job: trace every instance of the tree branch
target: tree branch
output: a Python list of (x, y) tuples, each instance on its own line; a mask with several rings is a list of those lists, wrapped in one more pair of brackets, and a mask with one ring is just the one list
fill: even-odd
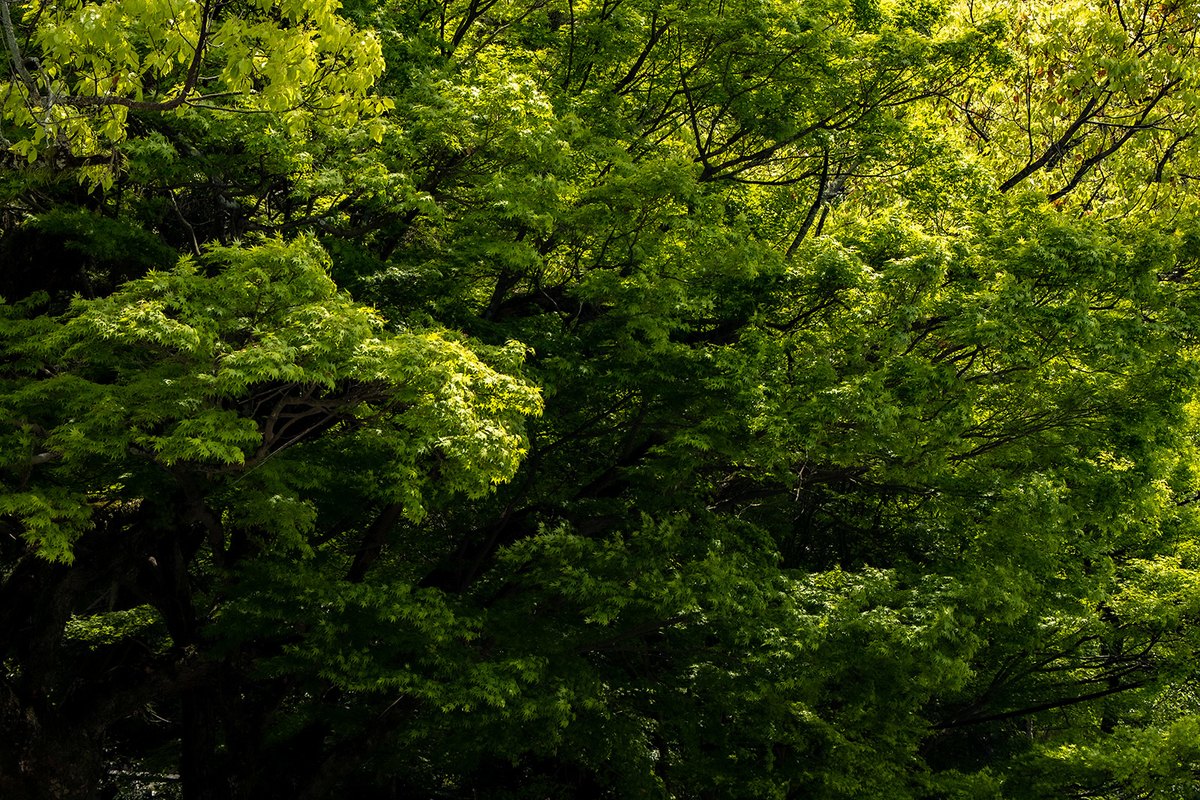
[(973, 717), (960, 720), (949, 720), (933, 726), (934, 730), (941, 730), (1031, 715), (1044, 711), (1051, 710), (1089, 701), (1128, 690), (1140, 688), (1146, 685), (1147, 681), (1137, 681), (1132, 683), (1120, 685), (1103, 690), (1065, 699), (1045, 703), (1021, 709), (979, 717)]
[(29, 72), (16, 40), (10, 13), (10, 0), (0, 0), (0, 22), (3, 26), (5, 39), (15, 70), (37, 106), (47, 110), (56, 103), (77, 108), (125, 107), (137, 111), (170, 111), (185, 103), (198, 82), (200, 69), (209, 36), (209, 26), (212, 15), (212, 0), (205, 0), (201, 15), (200, 28), (193, 56), (183, 85), (175, 97), (163, 102), (142, 101), (116, 96), (82, 96), (54, 95), (49, 86), (45, 97), (38, 91), (36, 79)]

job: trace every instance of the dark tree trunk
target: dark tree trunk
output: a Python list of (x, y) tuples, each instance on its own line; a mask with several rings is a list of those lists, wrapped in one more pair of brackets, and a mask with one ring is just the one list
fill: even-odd
[[(27, 548), (6, 554), (11, 568), (0, 580), (0, 657), (13, 666), (0, 672), (0, 800), (94, 800), (107, 778), (103, 743), (107, 730), (116, 722), (138, 713), (149, 704), (184, 695), (184, 716), (195, 730), (216, 730), (209, 717), (218, 713), (204, 697), (194, 700), (189, 712), (189, 698), (215, 683), (216, 664), (199, 658), (178, 640), (170, 654), (153, 654), (148, 647), (89, 648), (83, 659), (65, 639), (66, 626), (76, 612), (86, 614), (112, 604), (124, 586), (139, 598), (152, 599), (175, 634), (188, 643), (196, 636), (185, 557), (180, 553), (179, 536), (157, 534), (139, 524), (151, 515), (147, 509), (124, 516), (97, 517), (95, 527), (76, 541), (72, 565), (49, 563)], [(158, 561), (138, 556), (147, 538), (160, 541)], [(191, 735), (192, 754), (215, 751), (209, 740)], [(194, 797), (225, 798), (209, 793)]]
[(86, 730), (66, 723), (51, 705), (41, 698), (20, 698), (11, 686), (5, 685), (0, 706), (0, 796), (5, 800), (91, 800), (95, 798), (104, 775), (100, 742)]
[(185, 691), (182, 695), (183, 732), (180, 771), (184, 800), (232, 800), (230, 777), (218, 753), (218, 712), (216, 692), (205, 688)]
[(88, 800), (96, 795), (101, 779), (103, 766), (100, 745), (86, 727), (70, 725), (59, 706), (60, 654), (65, 627), (77, 599), (94, 573), (87, 565), (68, 567), (47, 562), (27, 552), (16, 563), (0, 587), (0, 652), (12, 659), (18, 670), (14, 677), (0, 676), (0, 796), (5, 800)]

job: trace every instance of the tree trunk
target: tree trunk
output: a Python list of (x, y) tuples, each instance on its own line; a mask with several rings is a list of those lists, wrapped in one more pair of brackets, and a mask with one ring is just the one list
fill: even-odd
[(6, 686), (0, 705), (0, 796), (6, 800), (91, 800), (96, 797), (103, 777), (103, 761), (99, 742), (85, 731), (64, 724), (46, 703), (37, 699), (23, 702)]

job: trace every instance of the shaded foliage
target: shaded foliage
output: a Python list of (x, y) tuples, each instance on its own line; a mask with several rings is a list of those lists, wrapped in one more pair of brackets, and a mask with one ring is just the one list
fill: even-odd
[(478, 0), (392, 4), (194, 4), (177, 17), (144, 0), (46, 7), (2, 1), (12, 75), (0, 125), (8, 156), (0, 187), (0, 643), (0, 794), (7, 798), (128, 797), (168, 790), (185, 798), (484, 797), (858, 798), (1187, 796), (1195, 780), (1197, 568), (1195, 202), (1193, 5), (1109, 2), (956, 4)]

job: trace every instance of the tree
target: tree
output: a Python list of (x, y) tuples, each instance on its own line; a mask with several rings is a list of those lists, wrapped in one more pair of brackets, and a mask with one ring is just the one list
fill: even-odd
[[(1185, 797), (1194, 774), (1196, 605), (1195, 228), (1190, 199), (1165, 187), (1191, 180), (1192, 11), (1183, 5), (904, 6), (839, 2), (463, 2), (277, 7), (192, 4), (189, 19), (129, 3), (24, 10), (2, 0), (14, 74), (2, 131), (14, 156), (5, 184), (3, 362), (4, 459), (0, 791), (7, 797), (116, 797), (177, 785), (185, 798), (452, 797), (1124, 797), (1156, 785)], [(104, 18), (109, 31), (91, 51), (73, 33)]]

